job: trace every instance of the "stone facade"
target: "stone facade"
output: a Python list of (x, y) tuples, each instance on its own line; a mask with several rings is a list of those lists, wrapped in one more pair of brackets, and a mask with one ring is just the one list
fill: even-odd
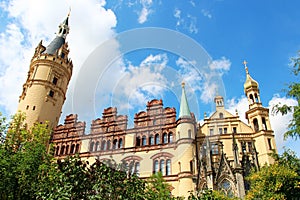
[(237, 113), (233, 114), (225, 110), (223, 97), (215, 96), (216, 111), (209, 117), (205, 116), (203, 123), (197, 123), (194, 114), (190, 111), (187, 98), (185, 94), (185, 87), (182, 83), (182, 94), (178, 116), (175, 108), (164, 107), (162, 100), (155, 99), (147, 103), (146, 110), (135, 114), (134, 119), (134, 125), (131, 129), (127, 127), (128, 117), (124, 115), (118, 115), (117, 108), (110, 107), (104, 110), (102, 117), (92, 121), (90, 130), (86, 130), (86, 122), (78, 122), (76, 114), (67, 115), (64, 124), (56, 126), (59, 119), (68, 84), (72, 74), (72, 62), (68, 57), (69, 50), (65, 38), (69, 31), (68, 18), (60, 26), (56, 37), (46, 48), (40, 42), (31, 61), (27, 80), (20, 98), (18, 109), (26, 113), (27, 117), (26, 121), (29, 127), (36, 123), (43, 123), (48, 120), (54, 131), (50, 142), (54, 148), (54, 155), (59, 159), (63, 159), (67, 156), (78, 153), (81, 158), (87, 160), (91, 163), (98, 159), (104, 161), (111, 158), (118, 163), (127, 163), (129, 167), (129, 173), (136, 173), (142, 178), (146, 178), (157, 172), (161, 172), (166, 181), (172, 185), (172, 195), (179, 196), (188, 196), (189, 192), (208, 188), (216, 190), (221, 190), (230, 196), (237, 196), (243, 198), (249, 186), (244, 178), (253, 168), (257, 170), (263, 165), (273, 163), (269, 153), (276, 149), (274, 136), (269, 119), (269, 110), (263, 107), (260, 100), (260, 93), (258, 84), (250, 75), (245, 62), (246, 74), (246, 80), (244, 86), (245, 94), (248, 98), (249, 110), (245, 113), (248, 123), (241, 121)]

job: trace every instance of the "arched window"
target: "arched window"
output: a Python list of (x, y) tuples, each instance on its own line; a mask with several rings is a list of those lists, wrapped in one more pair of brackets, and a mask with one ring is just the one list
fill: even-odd
[(75, 152), (74, 153), (75, 148), (75, 144), (73, 144), (72, 143), (71, 148), (70, 154), (74, 154)]
[(149, 143), (150, 145), (154, 145), (154, 136), (151, 134), (149, 138)]
[(168, 143), (168, 140), (167, 133), (163, 133), (163, 142), (164, 144)]
[(109, 139), (107, 142), (107, 150), (110, 150), (111, 146), (111, 141)]
[(94, 151), (94, 142), (91, 142), (90, 147), (90, 151)]
[(255, 102), (259, 103), (259, 99), (257, 93), (254, 94), (255, 100)]
[(140, 142), (140, 136), (139, 136), (137, 137), (136, 138), (136, 146), (141, 146), (141, 142), (140, 144), (141, 140)]
[(213, 155), (215, 155), (219, 154), (218, 144), (214, 143), (212, 144), (211, 145), (211, 150)]
[(158, 160), (155, 160), (154, 163), (154, 173), (160, 172), (159, 171), (159, 165)]
[(64, 155), (65, 146), (62, 146), (61, 148), (60, 155)]
[(156, 134), (155, 137), (155, 144), (159, 144), (160, 142), (159, 134)]
[(123, 148), (123, 141), (121, 137), (119, 140), (119, 148)]
[(263, 116), (262, 121), (263, 129), (266, 130), (267, 130), (266, 120)]
[(115, 139), (113, 141), (113, 149), (117, 149), (118, 143), (117, 145), (118, 141), (119, 140)]
[(173, 133), (171, 131), (168, 136), (168, 140), (170, 144), (171, 143), (173, 142)]
[(103, 140), (101, 144), (101, 150), (106, 150), (106, 140)]
[(56, 155), (59, 155), (59, 151), (60, 147), (58, 145), (56, 148)]
[(259, 126), (258, 121), (255, 117), (253, 121), (254, 128), (256, 132), (259, 131)]
[(140, 164), (141, 163), (137, 162), (135, 164), (135, 173), (138, 177), (139, 176), (140, 170)]
[(142, 146), (146, 146), (147, 144), (146, 136), (142, 136)]
[(249, 95), (250, 100), (250, 104), (253, 104), (254, 103), (254, 99), (252, 94)]
[(169, 158), (166, 163), (166, 173), (167, 177), (169, 175), (171, 175), (171, 161)]
[(219, 113), (219, 118), (221, 119), (225, 118), (224, 117), (223, 113)]
[(79, 149), (80, 145), (78, 144), (76, 144), (76, 146), (75, 153), (79, 153)]
[(98, 151), (99, 149), (99, 141), (97, 141), (95, 147), (95, 151)]
[(160, 172), (163, 174), (161, 175), (165, 175), (165, 160), (160, 160)]
[(65, 154), (69, 154), (69, 145), (66, 146)]
[(219, 188), (220, 190), (225, 193), (226, 196), (230, 197), (234, 197), (234, 193), (232, 187), (232, 186), (229, 180), (225, 179), (220, 183)]

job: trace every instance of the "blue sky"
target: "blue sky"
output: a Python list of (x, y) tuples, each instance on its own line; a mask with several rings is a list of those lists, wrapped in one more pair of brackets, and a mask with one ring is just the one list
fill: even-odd
[[(229, 0), (192, 0), (188, 1), (176, 0), (171, 1), (155, 0), (132, 0), (127, 1), (117, 0), (106, 1), (102, 0), (44, 0), (40, 1), (30, 0), (25, 2), (21, 0), (1, 1), (0, 2), (0, 111), (8, 116), (15, 112), (22, 86), (25, 81), (30, 59), (38, 42), (42, 39), (46, 46), (53, 38), (58, 25), (65, 17), (71, 7), (69, 43), (71, 57), (74, 63), (74, 72), (63, 111), (62, 119), (71, 112), (79, 113), (80, 120), (88, 120), (100, 117), (104, 107), (117, 106), (120, 114), (129, 114), (132, 121), (134, 113), (145, 109), (146, 102), (154, 98), (163, 98), (165, 105), (179, 109), (180, 81), (187, 82), (188, 97), (193, 111), (200, 122), (203, 118), (204, 112), (212, 113), (214, 108), (212, 99), (216, 92), (221, 93), (225, 98), (227, 107), (232, 113), (237, 108), (242, 119), (247, 106), (243, 90), (245, 71), (242, 62), (247, 59), (251, 76), (259, 82), (262, 102), (265, 107), (271, 107), (277, 102), (296, 104), (293, 100), (285, 97), (282, 91), (290, 81), (297, 81), (291, 72), (290, 58), (297, 55), (297, 51), (300, 50), (300, 14), (298, 10), (300, 2), (296, 0), (287, 1), (279, 0), (251, 1)], [(145, 29), (153, 27), (157, 34), (169, 34), (166, 40), (173, 44), (178, 43), (169, 39), (177, 33), (186, 37), (181, 45), (186, 41), (192, 41), (204, 49), (197, 52), (193, 48), (182, 54), (176, 54), (174, 49), (147, 48), (141, 44), (137, 44), (140, 49), (123, 52), (122, 47), (138, 41), (133, 39), (122, 43), (119, 38), (129, 31), (138, 32), (138, 29)], [(276, 135), (276, 140), (280, 150), (285, 145), (300, 153), (295, 141), (283, 141), (281, 133), (286, 130), (286, 126), (291, 116), (271, 116), (271, 122)], [(98, 58), (103, 58), (112, 53), (117, 58), (105, 66), (101, 66), (103, 59), (94, 68), (86, 65), (93, 51)], [(193, 54), (202, 56), (200, 60), (209, 62), (206, 67), (193, 60), (186, 59), (183, 54), (189, 55)], [(81, 79), (85, 82), (90, 79), (91, 88), (87, 90)], [(83, 99), (83, 92), (90, 92), (91, 99)], [(219, 77), (217, 87), (213, 79), (214, 75)], [(109, 46), (104, 45), (104, 41), (109, 41)]]

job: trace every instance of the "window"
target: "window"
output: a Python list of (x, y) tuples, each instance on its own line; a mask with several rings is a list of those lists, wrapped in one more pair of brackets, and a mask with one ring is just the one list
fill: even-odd
[(222, 130), (223, 132), (222, 128), (219, 128), (219, 134), (223, 134), (223, 133)]
[(188, 138), (191, 138), (192, 137), (192, 133), (190, 129), (188, 131)]
[(65, 146), (62, 146), (61, 148), (60, 155), (63, 155), (64, 154)]
[(26, 108), (27, 111), (29, 109), (29, 105), (27, 105)]
[(156, 134), (155, 137), (155, 144), (159, 144), (160, 142), (159, 134)]
[(150, 135), (149, 139), (149, 143), (150, 145), (154, 145), (154, 136), (152, 135)]
[(141, 146), (140, 141), (140, 137), (138, 137), (140, 136), (136, 137), (136, 146)]
[(36, 108), (36, 106), (33, 106), (33, 110), (37, 109)]
[(254, 103), (254, 99), (252, 94), (249, 95), (250, 100), (250, 104), (253, 104)]
[(241, 145), (242, 149), (242, 153), (246, 153), (246, 146), (245, 142), (242, 142)]
[(160, 172), (163, 174), (161, 175), (165, 175), (165, 160), (160, 160)]
[(224, 128), (224, 134), (227, 134), (227, 128)]
[(234, 194), (230, 181), (226, 179), (224, 180), (220, 183), (219, 188), (222, 192), (224, 192), (225, 195), (229, 197), (234, 197)]
[(254, 128), (256, 132), (259, 131), (259, 126), (258, 121), (255, 117), (253, 121)]
[(49, 96), (52, 97), (54, 97), (54, 91), (50, 90), (49, 92)]
[(119, 140), (119, 148), (123, 148), (123, 141), (121, 137)]
[(71, 148), (70, 154), (74, 154), (75, 152), (74, 153), (75, 148), (75, 144), (73, 144), (72, 143)]
[(140, 170), (140, 163), (138, 162), (135, 163), (135, 168), (134, 173), (138, 176), (139, 176)]
[(60, 147), (58, 146), (57, 145), (56, 151), (56, 155), (59, 155), (59, 151)]
[(94, 151), (94, 142), (91, 142), (90, 147), (90, 151)]
[(253, 151), (252, 146), (252, 142), (248, 142), (248, 151), (251, 152)]
[(263, 130), (267, 130), (266, 120), (263, 116), (262, 121)]
[(156, 120), (154, 119), (153, 121), (153, 125), (156, 125)]
[(110, 150), (111, 146), (111, 141), (109, 139), (107, 142), (107, 150)]
[(211, 137), (214, 133), (214, 130), (212, 129), (210, 129), (210, 135)]
[(218, 144), (215, 143), (211, 145), (212, 153), (214, 155), (218, 155), (219, 153)]
[(163, 133), (163, 142), (164, 144), (168, 143), (168, 140), (167, 133)]
[(58, 81), (58, 78), (56, 77), (54, 77), (52, 81), (53, 84), (56, 85)]
[(233, 133), (237, 133), (237, 128), (235, 127), (233, 127)]
[(79, 146), (80, 148), (79, 144), (76, 144), (76, 148), (75, 153), (79, 153)]
[(101, 150), (106, 150), (106, 142), (107, 141), (103, 140), (101, 146)]
[(155, 160), (154, 163), (154, 173), (160, 172), (159, 171), (158, 160)]
[(66, 146), (65, 154), (69, 154), (69, 145)]
[(113, 141), (113, 149), (117, 149), (118, 145), (118, 141), (119, 140), (115, 139)]
[(254, 97), (255, 95), (255, 102), (259, 103), (259, 99), (257, 93), (255, 93)]
[(97, 141), (95, 147), (95, 151), (98, 151), (99, 149), (99, 141)]
[(171, 143), (173, 142), (173, 135), (171, 131), (168, 136), (168, 140), (170, 144)]
[(274, 149), (272, 147), (272, 145), (271, 138), (266, 139), (268, 140), (269, 151), (270, 150)]
[(171, 160), (169, 159), (167, 159), (166, 166), (166, 174), (167, 176), (171, 174)]
[(219, 113), (219, 118), (221, 119), (225, 118), (224, 117), (223, 113)]
[(142, 136), (142, 146), (146, 146), (147, 144), (146, 136)]

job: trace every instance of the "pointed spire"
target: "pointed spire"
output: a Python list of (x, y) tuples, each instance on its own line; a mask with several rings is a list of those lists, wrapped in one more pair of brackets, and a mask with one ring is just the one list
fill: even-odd
[(179, 118), (186, 117), (191, 118), (191, 115), (190, 110), (188, 104), (188, 103), (185, 92), (185, 84), (186, 83), (182, 82), (182, 94), (181, 98), (180, 107)]
[(54, 55), (59, 48), (65, 43), (66, 36), (68, 35), (69, 31), (69, 27), (68, 23), (70, 14), (70, 12), (69, 12), (65, 20), (60, 24), (58, 28), (58, 33), (57, 31), (56, 36), (52, 41), (47, 47), (45, 53), (49, 54)]
[(244, 86), (245, 92), (246, 90), (247, 89), (253, 87), (258, 88), (258, 84), (250, 75), (248, 70), (247, 61), (244, 60), (243, 65), (244, 63), (246, 74), (246, 81), (245, 81)]

